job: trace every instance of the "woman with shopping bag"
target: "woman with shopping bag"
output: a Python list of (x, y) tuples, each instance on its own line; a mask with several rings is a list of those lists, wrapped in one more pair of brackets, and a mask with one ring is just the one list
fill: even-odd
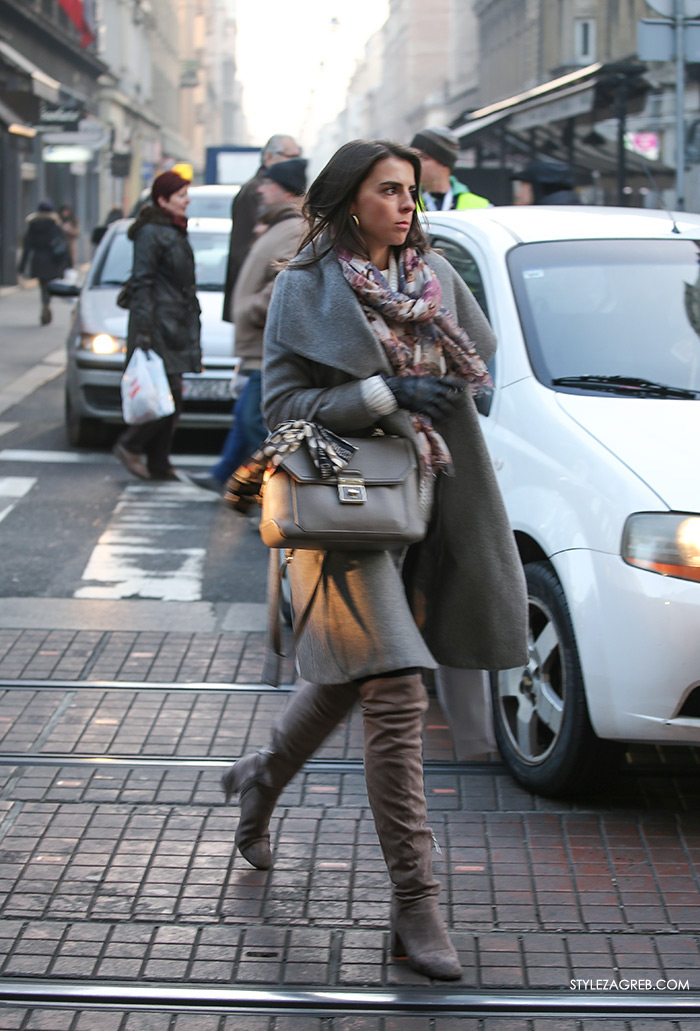
[[(226, 797), (239, 796), (240, 818), (235, 839), (239, 851), (255, 868), (272, 866), (269, 820), (283, 788), (359, 700), (364, 716), (364, 764), (368, 798), (392, 885), (391, 948), (422, 974), (447, 981), (461, 977), (461, 966), (438, 907), (439, 884), (432, 871), (433, 837), (428, 827), (422, 765), (422, 721), (428, 702), (420, 671), (442, 666), (481, 678), (481, 669), (511, 668), (527, 661), (526, 596), (523, 572), (480, 427), (474, 396), (491, 385), (486, 365), (497, 345), (490, 326), (464, 283), (445, 259), (430, 250), (415, 213), (421, 169), (418, 153), (393, 143), (355, 141), (342, 146), (311, 186), (306, 203), (310, 226), (303, 249), (277, 279), (264, 333), (263, 410), (267, 426), (288, 425), (280, 446), (295, 445), (295, 428), (313, 424), (316, 444), (330, 433), (342, 438), (369, 437), (377, 431), (409, 440), (418, 459), (420, 504), (426, 520), (426, 536), (408, 548), (377, 550), (295, 550), (289, 565), (297, 661), (305, 684), (295, 693), (275, 728), (268, 751), (243, 756), (222, 778)], [(277, 461), (273, 430), (266, 454)]]
[(182, 404), (182, 373), (201, 371), (200, 332), (200, 309), (196, 294), (194, 257), (187, 235), (188, 181), (175, 172), (167, 171), (158, 176), (153, 183), (150, 204), (144, 206), (127, 233), (134, 243), (133, 272), (119, 301), (130, 310), (127, 340), (127, 366), (136, 349), (156, 353), (163, 361), (175, 409), (171, 414), (127, 427), (112, 451), (131, 473), (142, 479), (157, 480), (176, 480), (180, 478), (170, 463), (171, 446)]

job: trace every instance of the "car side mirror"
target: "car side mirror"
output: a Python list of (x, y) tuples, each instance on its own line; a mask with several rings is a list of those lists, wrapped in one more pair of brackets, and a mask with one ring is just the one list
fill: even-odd
[(48, 291), (51, 296), (70, 298), (74, 298), (80, 296), (81, 288), (77, 284), (69, 283), (59, 280), (55, 280), (48, 283)]

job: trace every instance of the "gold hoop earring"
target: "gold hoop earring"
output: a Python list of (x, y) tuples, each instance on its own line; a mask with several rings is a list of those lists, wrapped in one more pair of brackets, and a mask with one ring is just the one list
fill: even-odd
[(360, 224), (359, 219), (355, 214), (351, 214), (351, 218), (355, 224), (355, 226), (359, 228)]

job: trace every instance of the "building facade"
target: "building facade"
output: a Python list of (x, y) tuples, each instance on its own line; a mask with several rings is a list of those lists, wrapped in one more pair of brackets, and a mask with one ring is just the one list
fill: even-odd
[[(159, 171), (181, 161), (192, 166), (195, 179), (203, 172), (207, 145), (248, 142), (235, 63), (236, 0), (95, 0), (91, 5), (63, 0), (0, 0), (0, 283), (16, 282), (16, 261), (26, 217), (44, 196), (73, 208), (83, 229), (77, 256), (81, 262), (91, 257), (90, 232), (115, 206), (128, 213)], [(95, 24), (85, 22), (89, 7)]]
[[(392, 0), (389, 20), (369, 42), (349, 86), (347, 108), (325, 134), (341, 141), (344, 131), (367, 137), (388, 136), (406, 140), (423, 124), (447, 124), (458, 132), (462, 145), (461, 166), (477, 170), (467, 173), (469, 183), (493, 171), (496, 202), (507, 202), (510, 194), (508, 174), (534, 156), (552, 156), (573, 164), (584, 199), (599, 203), (673, 204), (676, 139), (675, 106), (675, 65), (656, 62), (643, 64), (636, 59), (638, 22), (660, 17), (645, 0), (441, 0), (430, 7), (407, 0)], [(688, 64), (684, 94), (688, 188), (685, 207), (700, 211), (700, 96), (698, 92), (699, 65)], [(650, 187), (647, 170), (654, 176), (658, 187)]]
[[(0, 215), (0, 283), (16, 282), (16, 256), (24, 231), (24, 219), (42, 197), (49, 197), (56, 206), (67, 204), (73, 209), (83, 227), (89, 226), (97, 216), (99, 201), (98, 153), (108, 143), (108, 133), (99, 116), (96, 100), (99, 79), (106, 68), (92, 48), (83, 47), (83, 35), (56, 0), (0, 0)], [(80, 257), (87, 251), (84, 235), (77, 248)]]

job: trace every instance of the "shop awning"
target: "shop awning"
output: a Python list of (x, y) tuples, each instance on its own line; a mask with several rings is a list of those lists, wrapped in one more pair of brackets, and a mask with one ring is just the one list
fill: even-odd
[(0, 38), (0, 57), (17, 69), (30, 77), (33, 94), (43, 100), (57, 105), (60, 101), (60, 93), (61, 83), (46, 74), (31, 61), (6, 42)]
[(36, 130), (31, 126), (27, 125), (25, 121), (14, 111), (7, 104), (0, 100), (0, 122), (14, 133), (21, 136), (32, 137), (36, 134)]

